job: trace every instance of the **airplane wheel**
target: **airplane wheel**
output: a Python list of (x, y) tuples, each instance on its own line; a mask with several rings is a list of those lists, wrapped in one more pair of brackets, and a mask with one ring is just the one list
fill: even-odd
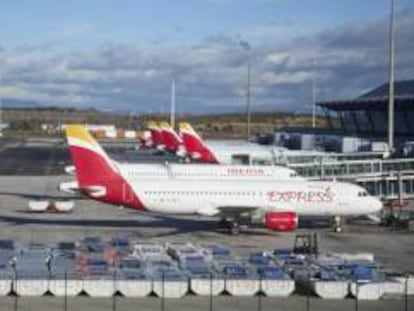
[(342, 231), (342, 218), (339, 216), (335, 216), (333, 219), (333, 228), (334, 232), (339, 233), (343, 232)]

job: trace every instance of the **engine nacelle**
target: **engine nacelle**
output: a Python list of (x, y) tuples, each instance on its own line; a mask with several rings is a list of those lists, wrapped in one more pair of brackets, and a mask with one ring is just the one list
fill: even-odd
[(294, 212), (269, 212), (265, 214), (265, 227), (270, 230), (277, 231), (285, 231), (283, 232), (293, 231), (297, 228), (298, 224), (298, 217), (296, 213)]

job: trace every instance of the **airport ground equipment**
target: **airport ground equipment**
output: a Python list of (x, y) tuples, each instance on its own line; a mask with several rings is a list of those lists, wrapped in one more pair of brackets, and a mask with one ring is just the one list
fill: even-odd
[(306, 233), (302, 234), (298, 234), (295, 236), (295, 240), (294, 244), (293, 251), (296, 254), (313, 255), (318, 255), (319, 252), (318, 237), (317, 233)]
[[(295, 253), (293, 248), (251, 253), (247, 256), (240, 257), (234, 254), (230, 248), (222, 245), (202, 245), (172, 242), (162, 244), (150, 242), (129, 242), (127, 238), (104, 240), (92, 235), (76, 242), (62, 241), (51, 245), (36, 243), (15, 246), (11, 240), (0, 240), (0, 295), (4, 296), (14, 292), (19, 296), (42, 296), (48, 294), (59, 297), (73, 297), (83, 294), (93, 297), (112, 297), (117, 293), (127, 297), (143, 297), (155, 295), (161, 298), (179, 298), (189, 293), (202, 296), (216, 296), (226, 293), (230, 295), (250, 297), (258, 294), (273, 297), (287, 297), (295, 290), (301, 292), (310, 293), (324, 299), (342, 299), (349, 295), (365, 300), (375, 300), (391, 296), (414, 295), (414, 277), (384, 269), (371, 253), (325, 253), (317, 255), (309, 251)], [(114, 248), (118, 243), (123, 246)]]

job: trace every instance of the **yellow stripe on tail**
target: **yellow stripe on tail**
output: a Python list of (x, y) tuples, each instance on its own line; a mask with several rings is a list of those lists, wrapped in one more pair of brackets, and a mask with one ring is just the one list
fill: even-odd
[(70, 125), (66, 125), (66, 134), (68, 138), (74, 138), (88, 144), (91, 144), (98, 147), (98, 143), (96, 141), (89, 132), (84, 125), (76, 124), (68, 124)]

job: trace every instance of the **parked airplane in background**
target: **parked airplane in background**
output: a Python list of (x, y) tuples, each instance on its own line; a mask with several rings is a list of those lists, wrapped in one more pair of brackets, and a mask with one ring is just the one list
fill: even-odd
[(234, 234), (239, 233), (240, 219), (254, 215), (259, 215), (268, 229), (279, 231), (291, 231), (297, 227), (299, 217), (303, 215), (315, 215), (334, 216), (336, 221), (335, 230), (340, 231), (340, 217), (351, 215), (365, 215), (378, 212), (382, 207), (381, 201), (368, 195), (364, 189), (353, 184), (336, 182), (313, 182), (297, 180), (284, 180), (278, 181), (260, 180), (227, 180), (201, 179), (197, 181), (171, 178), (165, 179), (149, 179), (133, 177), (128, 164), (117, 164), (113, 162), (82, 125), (69, 125), (66, 130), (71, 157), (76, 169), (76, 174), (80, 191), (87, 196), (95, 200), (115, 205), (120, 205), (142, 211), (171, 214), (179, 214), (217, 216), (222, 218), (222, 223)]
[(165, 122), (160, 122), (159, 125), (164, 145), (165, 145), (165, 150), (178, 156), (185, 156), (186, 153), (184, 147), (183, 143), (180, 137), (179, 136), (170, 125), (169, 123)]
[[(203, 141), (202, 139), (195, 131), (189, 123), (179, 123), (179, 132), (190, 160), (206, 163), (219, 164), (230, 164), (236, 161), (245, 164), (250, 164), (250, 159), (253, 157), (267, 163), (272, 163), (273, 158), (272, 149), (253, 143), (241, 141)], [(275, 147), (275, 149), (279, 149), (279, 147)]]
[[(214, 165), (212, 166), (204, 164), (171, 164), (167, 163), (161, 164), (152, 164), (148, 163), (144, 164), (131, 163), (127, 164), (120, 164), (111, 159), (111, 160), (122, 172), (125, 175), (132, 178), (155, 179), (184, 179), (197, 180), (204, 179), (227, 180), (247, 179), (254, 180), (274, 180), (297, 179), (303, 179), (292, 169), (282, 166), (261, 166), (229, 165)], [(59, 184), (59, 190), (70, 193), (77, 193), (80, 188), (76, 180), (69, 182), (64, 182)], [(75, 175), (76, 169), (74, 165), (65, 166), (65, 172), (71, 175)], [(92, 136), (88, 133), (91, 138)]]
[(276, 146), (267, 146), (240, 140), (236, 141), (230, 140), (214, 140), (204, 141), (195, 131), (189, 123), (180, 123), (179, 128), (179, 133), (185, 147), (187, 154), (191, 160), (205, 163), (224, 164), (250, 164), (254, 163), (267, 164), (287, 163), (291, 158), (302, 159), (312, 159), (326, 155), (325, 153), (317, 151), (291, 150), (284, 147)]
[(148, 122), (148, 129), (151, 135), (152, 147), (159, 151), (164, 151), (166, 147), (165, 142), (163, 137), (162, 132), (160, 128), (157, 124), (156, 122)]

